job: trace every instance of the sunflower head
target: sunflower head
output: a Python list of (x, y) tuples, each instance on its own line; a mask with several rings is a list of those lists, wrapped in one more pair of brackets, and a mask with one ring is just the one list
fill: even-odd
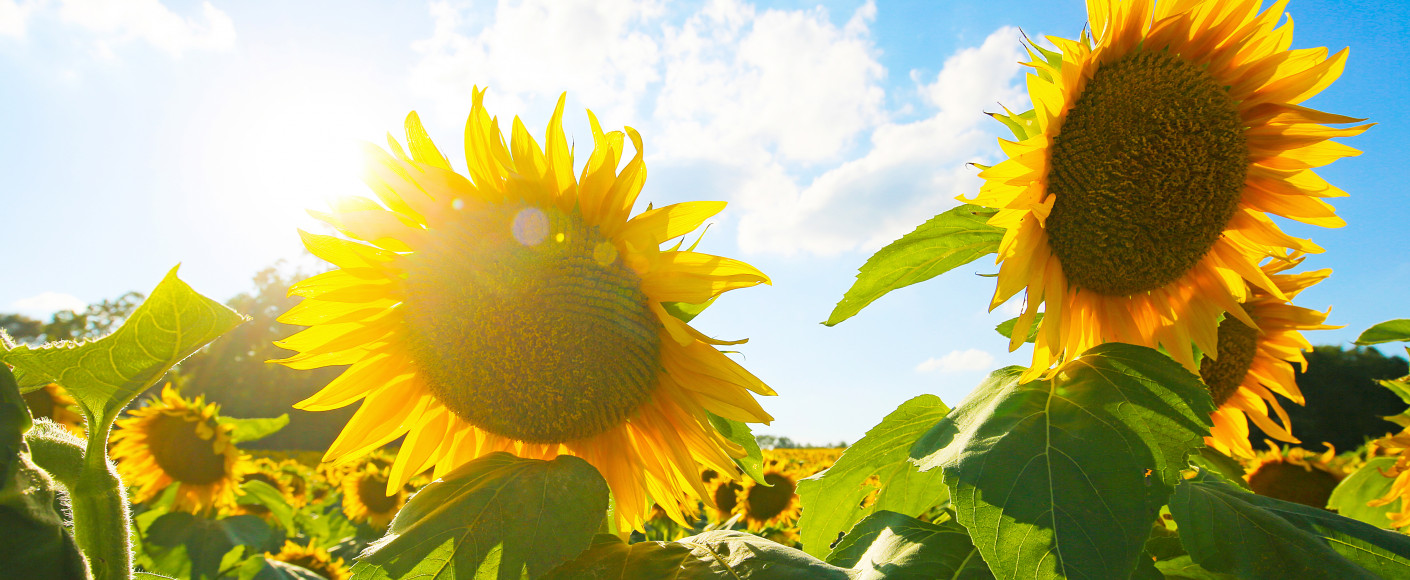
[(1000, 270), (991, 309), (1025, 290), (1025, 305), (1012, 334), (1011, 348), (1017, 349), (1037, 323), (1031, 379), (1099, 344), (1113, 341), (1163, 348), (1190, 370), (1199, 368), (1194, 352), (1216, 353), (1221, 315), (1251, 329), (1259, 327), (1241, 305), (1256, 290), (1285, 301), (1284, 293), (1256, 263), (1264, 256), (1321, 251), (1315, 244), (1283, 234), (1267, 215), (1274, 214), (1315, 225), (1337, 227), (1344, 223), (1321, 198), (1345, 195), (1311, 171), (1357, 151), (1328, 139), (1359, 134), (1370, 125), (1334, 129), (1325, 125), (1360, 121), (1305, 108), (1298, 104), (1330, 85), (1345, 66), (1346, 50), (1328, 58), (1326, 49), (1290, 49), (1292, 24), (1282, 24), (1282, 3), (1259, 13), (1260, 0), (1209, 0), (1185, 2), (1094, 0), (1088, 3), (1092, 38), (1051, 38), (1058, 51), (1032, 46), (1028, 90), (1035, 109), (1026, 115), (996, 115), (1014, 131), (1018, 141), (1000, 141), (1007, 159), (980, 172), (985, 183), (973, 203), (998, 210), (988, 223), (1006, 229), (998, 254)]
[(1269, 440), (1269, 450), (1258, 453), (1252, 460), (1247, 461), (1245, 478), (1253, 492), (1266, 496), (1319, 508), (1325, 508), (1333, 490), (1346, 474), (1335, 462), (1335, 451), (1329, 443), (1327, 452), (1319, 454), (1300, 448), (1280, 449)]
[(796, 491), (796, 476), (788, 471), (770, 469), (764, 471), (764, 482), (769, 485), (763, 485), (752, 479), (745, 479), (742, 489), (738, 491), (734, 512), (741, 514), (750, 531), (758, 532), (768, 528), (785, 528), (798, 518), (800, 511), (800, 504)]
[(730, 519), (738, 503), (738, 493), (743, 490), (743, 486), (735, 479), (719, 477), (709, 483), (707, 509), (708, 520), (712, 524), (720, 524)]
[[(325, 455), (325, 461), (347, 462), (405, 435), (387, 479), (390, 490), (429, 468), (438, 477), (477, 457), (499, 450), (542, 460), (562, 454), (577, 455), (597, 467), (612, 488), (621, 525), (639, 529), (654, 500), (680, 521), (679, 508), (707, 495), (700, 469), (733, 474), (733, 460), (745, 451), (715, 431), (709, 414), (749, 423), (772, 420), (750, 394), (772, 395), (773, 391), (714, 346), (739, 343), (709, 338), (667, 312), (672, 303), (704, 304), (728, 290), (768, 283), (768, 277), (741, 261), (661, 245), (688, 234), (724, 207), (722, 202), (686, 202), (630, 215), (646, 178), (642, 140), (634, 130), (604, 132), (590, 111), (593, 151), (576, 176), (572, 149), (562, 130), (563, 98), (552, 118), (542, 147), (515, 118), (508, 144), (477, 89), (465, 133), (467, 177), (454, 172), (412, 113), (407, 120), (407, 148), (389, 138), (390, 154), (369, 144), (366, 180), (379, 199), (345, 198), (317, 216), (353, 240), (303, 233), (308, 250), (340, 267), (291, 286), (290, 293), (306, 299), (279, 320), (312, 327), (277, 344), (300, 353), (280, 362), (295, 368), (352, 365), (326, 388), (295, 406), (307, 410), (332, 409), (367, 399)], [(629, 160), (624, 154), (628, 139), (636, 153)]]
[(204, 403), (204, 398), (185, 399), (168, 383), (159, 396), (144, 407), (130, 411), (128, 418), (117, 421), (111, 439), (111, 455), (117, 463), (118, 472), (133, 491), (132, 501), (139, 503), (151, 500), (169, 486), (177, 486), (173, 509), (198, 513), (211, 509), (226, 510), (234, 507), (238, 483), (246, 470), (248, 457), (239, 451), (230, 440), (232, 427), (218, 423), (218, 405)]
[(333, 558), (327, 550), (312, 545), (304, 546), (286, 540), (281, 550), (277, 553), (265, 553), (268, 558), (302, 567), (328, 580), (347, 580), (351, 578), (352, 574), (341, 558)]
[(368, 457), (342, 479), (343, 509), (345, 515), (353, 522), (366, 522), (371, 526), (378, 529), (385, 528), (405, 503), (407, 496), (407, 491), (400, 486), (389, 488), (388, 482), (391, 462), (391, 458), (379, 452)]

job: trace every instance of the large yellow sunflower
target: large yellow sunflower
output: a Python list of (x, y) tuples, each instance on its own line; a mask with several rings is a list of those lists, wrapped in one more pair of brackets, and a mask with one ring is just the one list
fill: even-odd
[(1346, 195), (1311, 170), (1359, 152), (1329, 138), (1358, 135), (1370, 125), (1332, 129), (1323, 123), (1352, 123), (1360, 120), (1298, 106), (1331, 84), (1344, 68), (1346, 49), (1328, 58), (1326, 48), (1290, 50), (1292, 23), (1280, 24), (1285, 1), (1259, 13), (1260, 0), (1087, 1), (1092, 39), (1050, 39), (1061, 52), (1040, 51), (1027, 80), (1034, 113), (1003, 117), (1021, 134), (1019, 142), (999, 141), (1008, 159), (979, 173), (986, 181), (973, 203), (999, 209), (988, 223), (1007, 229), (998, 252), (1000, 268), (992, 309), (1026, 288), (1026, 303), (1012, 335), (1011, 349), (1019, 347), (1042, 309), (1029, 379), (1099, 344), (1115, 341), (1164, 348), (1188, 369), (1198, 368), (1192, 346), (1215, 353), (1220, 316), (1226, 313), (1252, 328), (1255, 324), (1239, 305), (1248, 299), (1250, 285), (1282, 299), (1284, 295), (1256, 265), (1262, 257), (1293, 250), (1317, 253), (1317, 245), (1283, 234), (1267, 213), (1330, 228), (1344, 223), (1321, 198)]
[[(438, 476), (481, 455), (500, 450), (535, 459), (574, 454), (596, 466), (611, 486), (621, 523), (639, 529), (653, 498), (673, 513), (678, 499), (706, 497), (699, 466), (732, 474), (732, 460), (745, 452), (713, 429), (706, 412), (746, 423), (772, 421), (748, 391), (769, 396), (775, 392), (712, 345), (735, 344), (711, 339), (669, 314), (672, 303), (703, 304), (726, 291), (770, 282), (766, 276), (744, 262), (660, 245), (691, 232), (726, 205), (721, 202), (690, 202), (652, 209), (628, 219), (646, 177), (641, 139), (634, 129), (605, 134), (589, 111), (595, 148), (575, 180), (573, 156), (561, 126), (564, 100), (560, 99), (541, 148), (516, 117), (508, 145), (483, 105), (484, 92), (477, 89), (464, 136), (469, 179), (457, 174), (428, 137), (414, 113), (406, 121), (409, 155), (389, 137), (390, 155), (370, 145), (366, 181), (382, 202), (346, 197), (316, 216), (361, 243), (303, 232), (307, 249), (341, 268), (292, 285), (290, 294), (306, 298), (279, 321), (312, 327), (277, 344), (300, 353), (280, 362), (296, 369), (352, 364), (337, 380), (295, 407), (307, 410), (333, 409), (366, 399), (324, 457), (330, 461), (348, 461), (406, 434), (387, 483), (395, 488), (429, 467)], [(637, 153), (618, 173), (627, 137)]]
[[(1235, 317), (1226, 317), (1218, 326), (1217, 357), (1203, 356), (1199, 372), (1218, 408), (1212, 415), (1214, 425), (1205, 443), (1225, 453), (1251, 458), (1255, 454), (1248, 439), (1248, 420), (1252, 419), (1265, 434), (1282, 441), (1296, 443), (1301, 442), (1291, 434), (1289, 417), (1274, 394), (1281, 395), (1300, 405), (1306, 402), (1297, 385), (1292, 362), (1305, 369), (1307, 362), (1302, 352), (1313, 349), (1299, 331), (1341, 328), (1322, 324), (1330, 312), (1320, 312), (1292, 305), (1288, 301), (1305, 289), (1325, 279), (1332, 271), (1325, 269), (1298, 274), (1281, 273), (1303, 261), (1300, 255), (1269, 258), (1261, 270), (1283, 298), (1259, 288), (1250, 288), (1248, 301), (1241, 305), (1241, 311), (1258, 325), (1252, 329)], [(1270, 407), (1282, 424), (1273, 422), (1269, 415)]]
[(206, 404), (203, 396), (190, 400), (183, 398), (169, 383), (163, 389), (159, 398), (142, 408), (129, 411), (130, 418), (117, 421), (111, 437), (111, 455), (116, 462), (119, 474), (132, 491), (132, 502), (141, 503), (153, 499), (169, 486), (177, 486), (173, 509), (195, 513), (234, 508), (236, 493), (248, 459), (230, 440), (231, 426), (217, 423), (218, 407), (215, 403)]
[(734, 511), (740, 514), (750, 531), (759, 532), (768, 527), (780, 528), (787, 527), (798, 518), (801, 511), (801, 504), (796, 492), (796, 475), (788, 470), (780, 469), (768, 469), (763, 473), (766, 486), (748, 478), (738, 493)]

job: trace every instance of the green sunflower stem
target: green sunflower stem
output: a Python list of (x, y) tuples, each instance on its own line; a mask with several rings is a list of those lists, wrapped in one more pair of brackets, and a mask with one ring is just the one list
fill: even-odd
[(133, 560), (130, 534), (131, 522), (123, 485), (107, 455), (106, 442), (111, 421), (95, 421), (90, 419), (87, 424), (103, 426), (90, 432), (82, 470), (76, 483), (70, 488), (76, 540), (96, 580), (129, 580), (133, 578)]

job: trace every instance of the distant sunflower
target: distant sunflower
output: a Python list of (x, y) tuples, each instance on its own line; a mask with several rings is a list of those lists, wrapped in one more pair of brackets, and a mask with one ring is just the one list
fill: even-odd
[(311, 470), (299, 462), (291, 460), (286, 460), (279, 463), (278, 468), (285, 484), (285, 494), (291, 506), (296, 509), (301, 508), (311, 500), (309, 480), (313, 478)]
[(405, 503), (408, 494), (401, 486), (389, 487), (388, 482), (392, 459), (381, 453), (375, 453), (342, 479), (343, 505), (344, 514), (353, 522), (367, 522), (374, 528), (385, 528)]
[[(504, 450), (529, 459), (575, 454), (597, 467), (612, 488), (620, 524), (639, 529), (654, 499), (674, 513), (678, 500), (706, 496), (700, 465), (726, 474), (745, 451), (716, 432), (706, 412), (746, 423), (772, 421), (749, 392), (770, 396), (775, 392), (712, 345), (737, 344), (710, 339), (669, 313), (676, 303), (702, 304), (729, 290), (770, 282), (760, 271), (740, 261), (659, 245), (687, 234), (723, 208), (723, 202), (689, 202), (653, 209), (628, 219), (646, 177), (641, 139), (635, 131), (604, 133), (589, 111), (595, 146), (579, 178), (574, 177), (572, 151), (561, 128), (564, 100), (560, 99), (541, 148), (516, 117), (508, 145), (476, 90), (464, 137), (469, 179), (454, 173), (412, 112), (406, 124), (410, 157), (389, 137), (393, 157), (370, 145), (366, 181), (382, 201), (346, 197), (318, 217), (359, 242), (302, 233), (309, 251), (341, 268), (292, 285), (289, 293), (306, 299), (278, 320), (312, 327), (277, 344), (301, 353), (278, 362), (294, 368), (353, 365), (321, 391), (295, 406), (305, 410), (331, 410), (367, 398), (324, 457), (329, 461), (349, 461), (406, 434), (387, 483), (395, 488), (429, 467), (438, 476), (487, 453)], [(637, 153), (618, 174), (627, 136)]]
[(709, 482), (709, 501), (706, 502), (708, 519), (711, 524), (720, 524), (730, 519), (738, 502), (738, 492), (743, 491), (743, 486), (735, 480), (727, 477), (718, 477)]
[(1326, 452), (1319, 454), (1300, 448), (1280, 449), (1270, 441), (1269, 449), (1258, 453), (1248, 463), (1244, 478), (1254, 492), (1265, 496), (1319, 508), (1325, 508), (1335, 487), (1347, 474), (1336, 466), (1336, 450), (1328, 443)]
[(734, 511), (741, 514), (750, 531), (760, 531), (770, 527), (778, 528), (785, 527), (797, 519), (801, 510), (799, 498), (796, 493), (796, 478), (792, 473), (782, 470), (765, 470), (764, 475), (765, 486), (750, 478), (745, 480), (741, 490), (737, 492), (738, 499)]
[[(1326, 269), (1297, 274), (1280, 273), (1301, 263), (1302, 257), (1295, 255), (1271, 259), (1260, 268), (1282, 297), (1278, 297), (1260, 288), (1250, 288), (1248, 301), (1241, 306), (1241, 311), (1258, 326), (1252, 329), (1236, 317), (1226, 317), (1218, 326), (1217, 358), (1203, 357), (1198, 370), (1218, 408), (1212, 415), (1214, 425), (1205, 443), (1223, 452), (1246, 457), (1252, 456), (1254, 452), (1248, 439), (1248, 419), (1253, 420), (1265, 434), (1284, 442), (1299, 443), (1298, 439), (1291, 434), (1289, 417), (1274, 394), (1281, 395), (1300, 405), (1306, 401), (1297, 385), (1293, 362), (1305, 369), (1307, 362), (1302, 352), (1313, 349), (1299, 331), (1341, 328), (1322, 324), (1330, 312), (1320, 312), (1292, 305), (1288, 301), (1305, 289), (1325, 279), (1332, 271)], [(1273, 422), (1269, 415), (1270, 407), (1282, 424)]]
[(55, 383), (51, 383), (43, 387), (22, 395), (34, 419), (47, 418), (56, 423), (63, 425), (71, 432), (82, 439), (86, 434), (83, 417), (77, 410), (77, 402), (67, 392), (63, 387)]
[(353, 576), (341, 558), (334, 559), (327, 550), (310, 545), (302, 546), (287, 539), (279, 553), (265, 553), (268, 558), (304, 568), (315, 573), (328, 580), (347, 580)]
[(1000, 117), (1020, 136), (1017, 142), (1000, 140), (1007, 159), (979, 173), (985, 182), (973, 203), (999, 210), (987, 223), (1007, 229), (997, 255), (1000, 268), (992, 309), (1026, 288), (1026, 301), (1012, 335), (1011, 350), (1021, 346), (1042, 307), (1029, 379), (1097, 345), (1113, 341), (1164, 348), (1188, 369), (1198, 368), (1192, 347), (1215, 353), (1220, 315), (1226, 314), (1252, 328), (1256, 324), (1238, 304), (1248, 299), (1250, 285), (1282, 299), (1281, 291), (1257, 266), (1258, 259), (1290, 249), (1317, 253), (1319, 246), (1281, 233), (1267, 213), (1330, 228), (1345, 224), (1321, 198), (1346, 195), (1311, 170), (1359, 152), (1328, 139), (1360, 134), (1371, 125), (1332, 129), (1322, 123), (1353, 123), (1361, 120), (1317, 111), (1297, 105), (1330, 85), (1343, 72), (1347, 51), (1328, 57), (1326, 48), (1290, 50), (1292, 23), (1280, 24), (1283, 2), (1259, 13), (1260, 0), (1131, 1), (1088, 0), (1091, 40), (1050, 39), (1061, 52), (1041, 50), (1027, 81), (1034, 112)]
[(230, 439), (232, 427), (217, 423), (218, 405), (204, 403), (204, 398), (184, 399), (168, 383), (159, 396), (144, 407), (129, 411), (130, 418), (117, 421), (111, 437), (111, 455), (124, 482), (132, 491), (132, 502), (141, 503), (153, 499), (169, 486), (177, 486), (174, 510), (200, 513), (211, 509), (222, 510), (234, 508), (236, 492), (248, 458), (237, 449)]

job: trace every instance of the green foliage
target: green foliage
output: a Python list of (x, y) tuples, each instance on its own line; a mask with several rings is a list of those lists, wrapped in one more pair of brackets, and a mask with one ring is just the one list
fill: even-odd
[[(935, 395), (920, 395), (902, 404), (845, 451), (828, 470), (799, 481), (797, 490), (803, 508), (799, 523), (803, 548), (810, 554), (820, 558), (827, 554), (829, 545), (861, 519), (877, 511), (888, 510), (916, 517), (933, 506), (943, 503), (949, 498), (939, 471), (922, 473), (909, 461), (909, 447), (948, 413), (950, 409)], [(877, 492), (875, 502), (862, 508), (862, 501), (874, 488)], [(879, 489), (864, 484), (871, 476), (879, 477)]]
[(926, 522), (896, 512), (876, 511), (854, 526), (825, 559), (830, 564), (853, 568), (859, 571), (858, 579), (923, 580), (942, 578), (961, 580), (980, 580), (994, 578), (964, 528), (951, 519), (938, 524)]
[(305, 568), (263, 556), (256, 556), (246, 560), (239, 569), (237, 577), (240, 580), (325, 580), (321, 575)]
[(252, 479), (241, 483), (240, 488), (242, 494), (236, 499), (239, 505), (257, 505), (268, 509), (271, 514), (289, 534), (294, 533), (293, 508), (289, 505), (280, 492), (266, 482)]
[(111, 335), (90, 342), (53, 344), (38, 348), (21, 345), (0, 354), (0, 360), (15, 367), (21, 387), (30, 390), (54, 382), (64, 386), (84, 409), (91, 425), (102, 425), (92, 430), (105, 433), (119, 410), (148, 387), (157, 382), (171, 367), (203, 346), (243, 322), (244, 318), (233, 311), (197, 293), (176, 277), (177, 269), (173, 268), (147, 300), (134, 310), (127, 322)]
[(1392, 342), (1403, 342), (1410, 341), (1410, 319), (1394, 319), (1377, 324), (1362, 332), (1354, 343), (1358, 345), (1371, 345)]
[(544, 576), (545, 580), (652, 580), (666, 578), (685, 580), (764, 578), (772, 580), (848, 580), (857, 577), (853, 571), (827, 564), (793, 548), (789, 548), (753, 535), (735, 531), (719, 530), (707, 532), (673, 542), (640, 542), (628, 545), (612, 535), (601, 535), (594, 538), (590, 547), (571, 561), (561, 565)]
[(46, 342), (73, 341), (98, 338), (107, 334), (122, 324), (145, 296), (136, 292), (128, 292), (113, 300), (104, 300), (98, 303), (88, 305), (83, 312), (59, 311), (53, 314), (50, 321), (46, 323), (17, 314), (0, 315), (0, 326), (11, 338), (24, 343), (38, 345)]
[[(1043, 319), (1043, 313), (1037, 313), (1032, 324), (1029, 328), (1025, 342), (1030, 343), (1035, 342)], [(1018, 319), (1016, 317), (999, 324), (996, 328), (997, 332), (1006, 338), (1011, 338)]]
[(734, 458), (735, 464), (758, 483), (766, 485), (762, 471), (762, 451), (748, 424), (719, 416), (706, 411), (709, 420), (714, 428), (726, 439), (742, 446), (746, 451), (746, 456), (741, 458)]
[(1410, 537), (1385, 530), (1320, 509), (1248, 493), (1213, 478), (1201, 471), (1198, 476), (1180, 483), (1171, 499), (1170, 508), (1179, 526), (1181, 540), (1194, 562), (1211, 571), (1258, 578), (1410, 578)]
[(1383, 474), (1397, 463), (1395, 457), (1378, 457), (1372, 458), (1355, 472), (1343, 479), (1332, 492), (1327, 507), (1337, 511), (1340, 515), (1383, 528), (1389, 527), (1390, 521), (1388, 514), (1393, 511), (1400, 511), (1401, 498), (1382, 506), (1374, 507), (1366, 505), (1369, 501), (1379, 499), (1388, 493), (1395, 479)]
[(395, 517), (386, 536), (368, 548), (353, 571), (357, 580), (388, 578), (518, 578), (522, 572), (537, 578), (588, 547), (595, 532), (602, 526), (608, 502), (608, 487), (599, 473), (588, 463), (574, 456), (561, 456), (550, 461), (523, 459), (499, 451), (472, 461), (419, 491)]
[(943, 212), (874, 254), (859, 270), (856, 281), (833, 310), (825, 325), (833, 326), (851, 317), (876, 300), (893, 290), (928, 280), (955, 268), (997, 251), (1005, 230), (986, 224), (994, 210), (966, 204)]
[(0, 543), (0, 569), (8, 575), (39, 580), (82, 579), (87, 576), (87, 570), (73, 538), (60, 516), (56, 499), (56, 486), (46, 473), (31, 461), (25, 435), (32, 423), (28, 409), (21, 397), (13, 375), (4, 365), (0, 363), (0, 530), (4, 530), (4, 536)]
[(153, 548), (152, 561), (159, 572), (196, 580), (207, 577), (216, 578), (232, 558), (240, 555), (230, 553), (243, 546), (259, 551), (278, 551), (277, 538), (267, 524), (257, 516), (243, 515), (217, 519), (209, 519), (182, 512), (174, 512), (161, 515), (148, 526), (145, 539)]
[(233, 426), (231, 437), (232, 444), (258, 440), (278, 432), (289, 423), (289, 414), (281, 414), (280, 416), (271, 418), (249, 418), (245, 419), (221, 416), (218, 420), (220, 424)]
[(917, 442), (910, 452), (923, 469), (942, 468), (959, 522), (967, 528), (991, 569), (1000, 577), (1129, 577), (1135, 570), (1152, 522), (1171, 492), (1188, 457), (1208, 434), (1214, 406), (1203, 384), (1186, 369), (1153, 349), (1111, 342), (1089, 350), (1052, 379), (1020, 383), (1021, 368), (1012, 367), (995, 372), (962, 403)]

